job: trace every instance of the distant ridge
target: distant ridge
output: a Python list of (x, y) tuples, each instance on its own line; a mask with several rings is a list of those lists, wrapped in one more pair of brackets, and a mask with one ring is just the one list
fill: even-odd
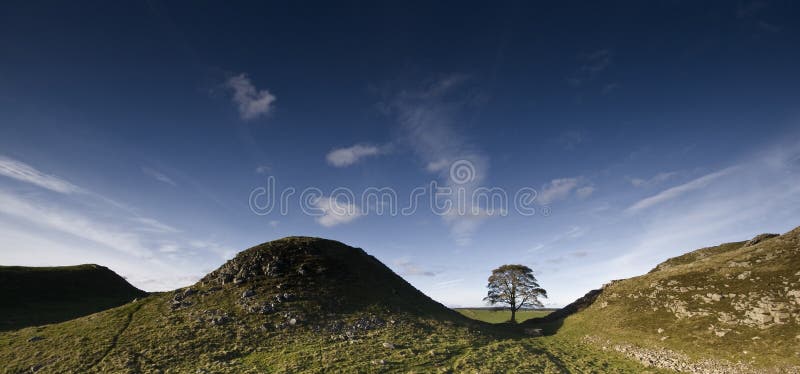
[(124, 304), (147, 293), (134, 287), (123, 278), (108, 268), (94, 264), (76, 265), (77, 266), (48, 267), (0, 266), (0, 331), (60, 322), (94, 313)]

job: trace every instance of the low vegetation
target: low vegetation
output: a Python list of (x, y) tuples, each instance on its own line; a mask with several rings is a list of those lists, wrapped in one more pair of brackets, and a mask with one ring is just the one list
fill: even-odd
[(0, 331), (17, 329), (23, 327), (40, 325), (65, 321), (125, 304), (138, 297), (144, 297), (146, 293), (130, 285), (126, 280), (107, 268), (98, 265), (88, 264), (75, 266), (51, 267), (0, 266), (0, 318)]
[[(467, 317), (476, 320), (494, 324), (510, 322), (511, 317), (511, 313), (508, 309), (490, 308), (456, 308), (455, 310)], [(532, 318), (540, 318), (550, 314), (552, 310), (545, 309), (541, 310), (537, 309), (524, 309), (516, 311), (516, 320), (521, 323)]]
[(352, 372), (530, 372), (545, 373), (584, 372), (655, 373), (676, 370), (691, 372), (798, 372), (798, 305), (800, 229), (753, 243), (733, 243), (701, 250), (666, 262), (646, 275), (608, 284), (569, 307), (546, 316), (547, 311), (520, 310), (516, 317), (529, 319), (521, 324), (500, 323), (510, 319), (510, 312), (487, 309), (462, 309), (455, 312), (428, 298), (364, 251), (323, 239), (295, 237), (267, 243), (244, 251), (191, 287), (147, 296), (121, 306), (65, 322), (0, 333), (0, 362), (8, 373), (38, 372), (231, 373), (348, 371)]

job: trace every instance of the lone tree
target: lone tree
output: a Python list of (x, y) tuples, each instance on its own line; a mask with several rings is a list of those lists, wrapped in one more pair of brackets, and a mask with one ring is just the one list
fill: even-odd
[(546, 291), (540, 287), (533, 273), (533, 270), (526, 266), (517, 264), (503, 265), (498, 268), (493, 270), (491, 275), (488, 279), (488, 295), (483, 299), (491, 305), (500, 304), (506, 304), (510, 307), (511, 313), (511, 322), (516, 323), (515, 315), (517, 310), (523, 307), (542, 307), (539, 297), (547, 297)]

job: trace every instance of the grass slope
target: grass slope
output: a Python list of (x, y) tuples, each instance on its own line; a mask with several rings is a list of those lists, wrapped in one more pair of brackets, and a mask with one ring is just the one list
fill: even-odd
[(750, 242), (729, 243), (702, 249), (665, 261), (646, 275), (609, 283), (591, 306), (567, 318), (557, 334), (571, 334), (605, 349), (621, 352), (630, 357), (655, 365), (688, 371), (723, 372), (800, 372), (800, 253), (800, 227), (780, 236), (759, 238)]
[(146, 293), (134, 287), (117, 274), (107, 268), (96, 265), (79, 265), (60, 267), (38, 267), (0, 266), (0, 331), (64, 321), (125, 304), (135, 298), (144, 296)]
[[(456, 308), (455, 310), (465, 316), (472, 319), (495, 324), (509, 322), (510, 320), (511, 314), (509, 310), (496, 309), (490, 308)], [(541, 318), (551, 313), (551, 310), (519, 310), (516, 314), (517, 323), (520, 323), (532, 318)]]
[(173, 292), (152, 295), (133, 303), (59, 324), (28, 328), (0, 334), (0, 359), (6, 372), (86, 372), (175, 373), (320, 372), (324, 371), (355, 372), (499, 372), (644, 372), (644, 367), (617, 354), (556, 337), (530, 338), (505, 325), (493, 325), (469, 319), (428, 298), (363, 250), (322, 239), (294, 237), (267, 243), (244, 251), (193, 286)]

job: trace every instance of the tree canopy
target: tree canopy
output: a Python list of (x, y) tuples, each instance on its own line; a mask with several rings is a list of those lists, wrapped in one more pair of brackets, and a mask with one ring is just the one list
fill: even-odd
[(540, 287), (537, 280), (533, 274), (533, 270), (526, 266), (518, 264), (511, 264), (507, 265), (503, 265), (493, 270), (488, 280), (488, 292), (484, 300), (492, 305), (499, 304), (507, 304), (511, 311), (511, 321), (516, 322), (515, 316), (517, 310), (523, 307), (541, 307), (543, 306), (539, 298), (547, 298), (546, 290)]

